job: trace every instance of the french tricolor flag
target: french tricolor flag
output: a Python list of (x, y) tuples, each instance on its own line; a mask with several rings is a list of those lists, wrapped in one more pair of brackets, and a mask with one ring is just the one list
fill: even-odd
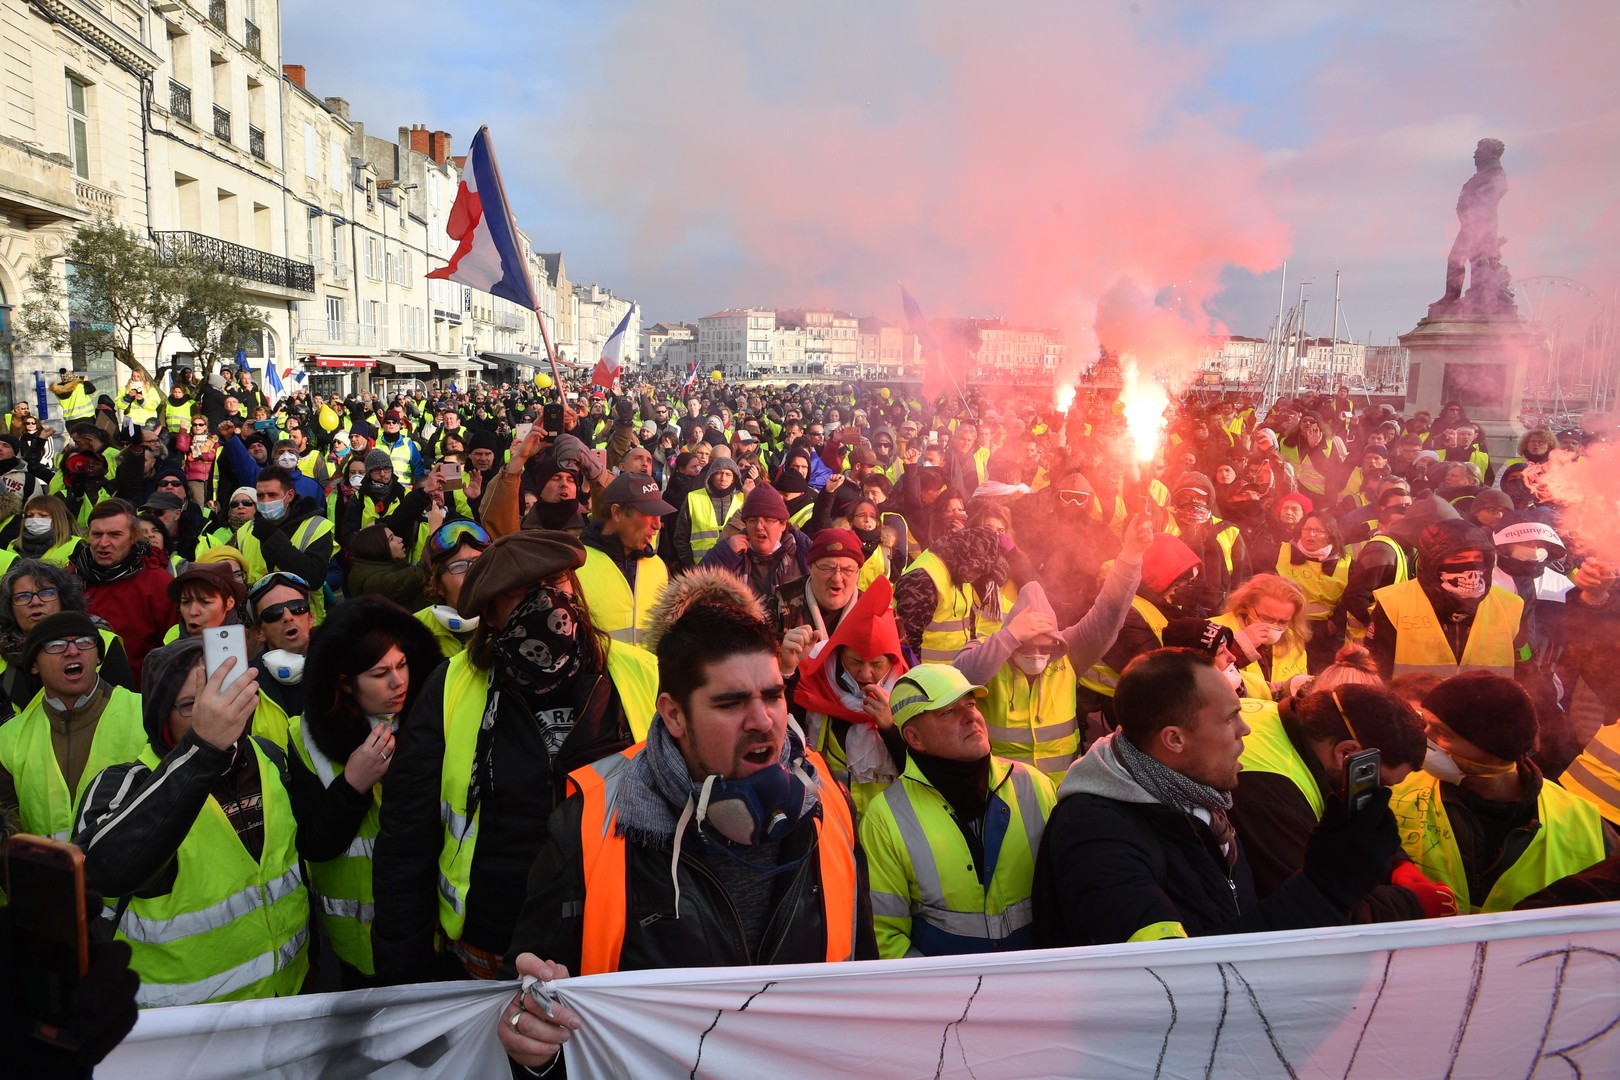
[(447, 235), (459, 244), (447, 265), (429, 273), (427, 277), (454, 281), (508, 300), (532, 312), (539, 307), (512, 213), (502, 184), (487, 127), (481, 128), (473, 139), (447, 224)]
[(604, 344), (598, 361), (592, 373), (592, 385), (599, 385), (610, 389), (617, 378), (621, 367), (628, 327), (637, 305), (632, 304), (619, 324)]

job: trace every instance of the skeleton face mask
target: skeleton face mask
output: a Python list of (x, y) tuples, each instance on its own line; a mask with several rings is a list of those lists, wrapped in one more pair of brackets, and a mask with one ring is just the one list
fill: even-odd
[(1442, 571), (1439, 575), (1439, 581), (1442, 589), (1463, 600), (1474, 600), (1484, 597), (1488, 587), (1488, 579), (1483, 569), (1470, 569), (1465, 571), (1453, 572)]

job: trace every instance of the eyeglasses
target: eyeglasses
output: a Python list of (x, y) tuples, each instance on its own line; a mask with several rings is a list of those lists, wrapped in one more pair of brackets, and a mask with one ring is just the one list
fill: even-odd
[(71, 644), (80, 651), (87, 651), (96, 647), (97, 638), (89, 636), (81, 636), (70, 639), (58, 639), (46, 642), (42, 646), (42, 651), (52, 655), (64, 654)]
[(32, 591), (21, 591), (13, 594), (11, 598), (13, 604), (20, 605), (30, 604), (36, 598), (47, 603), (57, 599), (59, 595), (59, 589), (51, 587)]
[(1252, 624), (1264, 625), (1283, 630), (1288, 629), (1291, 624), (1291, 619), (1272, 619), (1263, 617), (1258, 615), (1255, 615), (1250, 618)]
[(458, 559), (450, 562), (444, 566), (442, 573), (447, 576), (459, 577), (465, 574), (473, 565), (476, 560), (470, 559)]
[(269, 606), (259, 613), (259, 621), (263, 624), (272, 624), (280, 622), (284, 616), (289, 614), (295, 617), (301, 617), (309, 614), (311, 609), (310, 604), (304, 600), (293, 600)]
[(454, 551), (464, 542), (470, 542), (482, 548), (491, 544), (491, 538), (485, 529), (474, 521), (458, 520), (445, 523), (429, 537), (428, 550), (430, 559), (439, 557)]

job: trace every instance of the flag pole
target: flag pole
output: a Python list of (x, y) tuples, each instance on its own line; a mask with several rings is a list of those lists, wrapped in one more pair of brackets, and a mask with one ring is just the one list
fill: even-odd
[(557, 355), (547, 329), (544, 315), (537, 306), (535, 312), (553, 377), (553, 384), (557, 400), (565, 400), (562, 378), (559, 371)]

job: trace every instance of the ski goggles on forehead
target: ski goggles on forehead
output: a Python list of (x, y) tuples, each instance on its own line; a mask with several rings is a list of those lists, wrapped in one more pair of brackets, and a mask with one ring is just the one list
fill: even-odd
[(307, 597), (312, 591), (308, 582), (300, 576), (289, 572), (278, 571), (270, 573), (256, 581), (249, 590), (248, 598), (250, 602), (256, 603), (258, 599), (277, 586), (287, 586), (302, 592)]
[(489, 545), (492, 541), (486, 530), (477, 523), (465, 520), (459, 520), (444, 524), (431, 535), (428, 542), (429, 557), (434, 559), (452, 552), (464, 543), (473, 544), (481, 550)]

